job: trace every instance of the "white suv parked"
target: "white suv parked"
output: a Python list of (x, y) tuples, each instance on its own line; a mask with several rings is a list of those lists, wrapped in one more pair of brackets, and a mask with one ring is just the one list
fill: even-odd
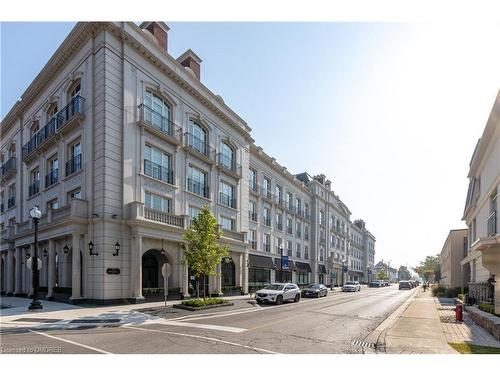
[(347, 281), (342, 288), (342, 291), (345, 292), (352, 292), (361, 291), (361, 287), (358, 281)]
[(256, 291), (255, 296), (257, 303), (261, 303), (270, 302), (279, 305), (285, 301), (290, 300), (296, 302), (300, 301), (301, 292), (299, 288), (296, 284), (290, 283), (273, 283), (266, 286), (263, 289)]

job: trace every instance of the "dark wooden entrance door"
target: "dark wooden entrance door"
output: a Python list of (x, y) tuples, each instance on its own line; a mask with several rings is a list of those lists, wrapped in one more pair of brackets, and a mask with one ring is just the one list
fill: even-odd
[(142, 260), (142, 288), (158, 288), (158, 262), (155, 256), (151, 254), (146, 254)]

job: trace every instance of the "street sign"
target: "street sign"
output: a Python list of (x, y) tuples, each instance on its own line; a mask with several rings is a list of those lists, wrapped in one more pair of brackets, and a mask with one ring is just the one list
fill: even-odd
[(169, 277), (171, 272), (171, 268), (170, 264), (166, 263), (164, 263), (161, 269), (162, 275), (165, 279), (166, 276), (167, 278)]
[[(33, 257), (31, 257), (26, 261), (26, 265), (29, 270), (32, 270), (32, 261)], [(42, 267), (42, 260), (40, 258), (36, 258), (38, 259), (38, 269), (39, 271)]]
[(348, 271), (348, 267), (347, 266), (343, 266), (343, 272), (347, 272)]
[(288, 260), (288, 256), (283, 256), (282, 259), (282, 265), (281, 265), (283, 270), (287, 270), (289, 269)]

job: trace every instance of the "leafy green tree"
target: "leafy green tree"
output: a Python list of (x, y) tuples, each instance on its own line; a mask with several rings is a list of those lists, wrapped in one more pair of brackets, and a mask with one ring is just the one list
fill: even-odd
[[(217, 275), (217, 266), (223, 258), (227, 257), (229, 253), (229, 249), (227, 245), (221, 245), (218, 241), (222, 235), (222, 231), (218, 225), (216, 219), (211, 212), (208, 206), (204, 206), (197, 218), (194, 218), (183, 236), (185, 243), (184, 248), (183, 265), (190, 267), (196, 279), (196, 294), (199, 299), (199, 280), (201, 276), (206, 276)], [(204, 287), (203, 294), (203, 298), (206, 299), (206, 292)]]
[(415, 270), (418, 274), (423, 279), (427, 282), (439, 282), (441, 277), (440, 266), (440, 258), (439, 254), (435, 256), (427, 256), (424, 261), (420, 262), (419, 266), (415, 267)]
[(380, 270), (377, 274), (377, 279), (380, 280), (388, 280), (388, 278), (387, 271), (385, 270)]
[(399, 280), (410, 280), (411, 276), (411, 274), (407, 267), (405, 266), (400, 266), (398, 272), (398, 276)]

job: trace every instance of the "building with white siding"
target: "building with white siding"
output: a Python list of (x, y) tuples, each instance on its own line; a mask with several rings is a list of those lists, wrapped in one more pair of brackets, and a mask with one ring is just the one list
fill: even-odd
[[(350, 212), (323, 178), (302, 178), (289, 172), (254, 144), (248, 124), (226, 105), (221, 97), (211, 92), (201, 81), (201, 59), (190, 49), (176, 59), (168, 53), (168, 28), (163, 22), (145, 22), (139, 26), (131, 22), (78, 23), (1, 123), (1, 218), (1, 293), (23, 296), (31, 293), (31, 277), (25, 261), (33, 254), (33, 225), (28, 211), (37, 205), (42, 213), (39, 228), (39, 246), (42, 263), (40, 282), (42, 294), (47, 298), (110, 303), (126, 300), (136, 302), (159, 297), (162, 286), (161, 265), (170, 263), (169, 292), (172, 297), (184, 298), (193, 294), (194, 279), (189, 269), (182, 265), (182, 236), (190, 221), (205, 204), (209, 206), (223, 228), (223, 242), (230, 246), (230, 261), (220, 263), (217, 275), (201, 282), (210, 294), (248, 293), (249, 288), (277, 280), (291, 280), (301, 285), (316, 281), (328, 283), (336, 268), (333, 284), (341, 284), (339, 266), (343, 260), (349, 266), (348, 277), (362, 280), (370, 263), (368, 244), (362, 243), (350, 261)], [(281, 243), (290, 260), (288, 272), (280, 272)], [(375, 237), (366, 235), (364, 225), (355, 231), (374, 247)]]

